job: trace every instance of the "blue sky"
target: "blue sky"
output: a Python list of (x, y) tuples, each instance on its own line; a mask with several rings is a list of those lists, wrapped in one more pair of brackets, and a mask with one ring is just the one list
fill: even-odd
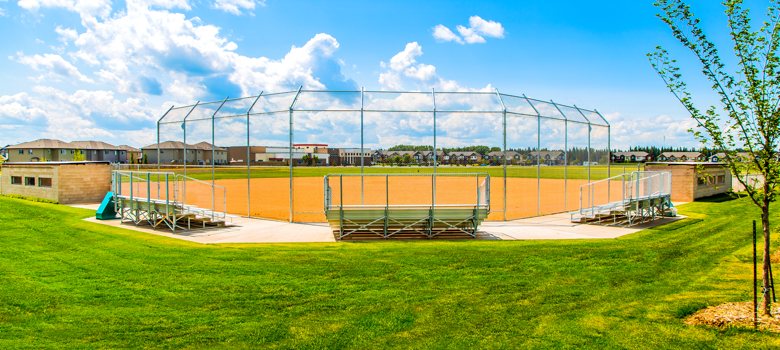
[[(139, 146), (154, 142), (154, 122), (170, 105), (269, 91), (285, 91), (298, 87), (343, 89), (364, 87), (368, 89), (473, 90), (492, 89), (600, 110), (612, 124), (613, 146), (657, 144), (688, 146), (696, 144), (686, 130), (693, 124), (654, 73), (644, 54), (661, 44), (681, 60), (695, 95), (705, 102), (711, 101), (707, 83), (698, 78), (694, 60), (674, 42), (668, 29), (657, 18), (651, 1), (416, 1), (142, 0), (124, 1), (96, 0), (0, 0), (0, 30), (4, 37), (0, 55), (0, 144), (12, 144), (42, 137), (70, 140), (96, 139)], [(695, 12), (703, 18), (705, 29), (717, 43), (729, 44), (722, 7), (717, 1), (692, 1)], [(761, 1), (748, 1), (761, 14), (767, 6)]]

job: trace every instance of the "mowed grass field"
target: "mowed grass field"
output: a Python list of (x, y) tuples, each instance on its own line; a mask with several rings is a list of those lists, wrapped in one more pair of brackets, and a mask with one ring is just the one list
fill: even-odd
[[(534, 166), (509, 166), (507, 170), (507, 177), (522, 178), (536, 178), (538, 170), (540, 178), (553, 179), (563, 179), (564, 175), (570, 179), (588, 179), (588, 168), (581, 166), (542, 166), (538, 168)], [(294, 177), (322, 177), (329, 174), (357, 174), (361, 172), (360, 167), (344, 166), (332, 167), (294, 167)], [(371, 174), (429, 174), (433, 172), (433, 167), (407, 166), (372, 166), (364, 168), (364, 173)], [(644, 165), (627, 164), (610, 166), (600, 165), (592, 166), (590, 170), (590, 179), (595, 180), (607, 178), (609, 173), (613, 176), (643, 169)], [(504, 177), (503, 168), (499, 166), (441, 166), (437, 168), (437, 173), (487, 173), (493, 177)], [(250, 167), (251, 178), (282, 178), (289, 177), (289, 167), (279, 166), (269, 166), (265, 167)], [(247, 179), (247, 167), (234, 166), (216, 167), (214, 174), (215, 179)], [(207, 180), (212, 178), (212, 169), (207, 166), (189, 166), (187, 170), (187, 175), (196, 179)], [(167, 171), (182, 174), (185, 170), (180, 167), (162, 167), (160, 171)], [(144, 170), (156, 171), (156, 167), (147, 164)], [(131, 165), (130, 169), (136, 170)]]
[(202, 245), (85, 222), (80, 219), (94, 214), (88, 210), (0, 198), (0, 348), (96, 347), (287, 348), (569, 348), (780, 348), (780, 336), (743, 330), (718, 330), (684, 325), (682, 318), (700, 308), (725, 302), (751, 299), (750, 218), (759, 216), (747, 199), (698, 202), (678, 207), (689, 219), (613, 240), (541, 241), (424, 241), (270, 245)]

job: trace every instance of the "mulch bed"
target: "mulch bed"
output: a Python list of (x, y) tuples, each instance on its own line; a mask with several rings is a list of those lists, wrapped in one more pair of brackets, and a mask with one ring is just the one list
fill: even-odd
[[(752, 302), (736, 302), (734, 303), (727, 303), (706, 308), (698, 311), (685, 319), (685, 323), (691, 325), (703, 325), (723, 329), (731, 327), (753, 329), (753, 306)], [(772, 304), (773, 316), (770, 317), (762, 316), (759, 310), (759, 317), (758, 328), (763, 331), (767, 331), (780, 333), (780, 310), (778, 310), (779, 304)], [(762, 306), (759, 301), (759, 308)]]

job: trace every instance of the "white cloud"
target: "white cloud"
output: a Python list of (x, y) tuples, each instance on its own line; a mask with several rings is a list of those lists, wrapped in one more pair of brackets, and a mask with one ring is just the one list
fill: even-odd
[(389, 63), (381, 62), (380, 65), (383, 69), (379, 76), (379, 82), (383, 88), (391, 90), (414, 89), (427, 90), (431, 88), (435, 88), (444, 91), (492, 91), (493, 88), (489, 85), (485, 87), (477, 89), (471, 89), (465, 88), (455, 81), (442, 78), (438, 75), (436, 67), (434, 65), (418, 62), (418, 58), (423, 55), (422, 46), (416, 42), (411, 42), (406, 44), (405, 48), (393, 56), (389, 61)]
[(16, 58), (19, 63), (26, 65), (38, 71), (42, 71), (45, 76), (60, 76), (66, 78), (74, 78), (87, 83), (91, 83), (92, 80), (81, 73), (74, 65), (67, 61), (62, 56), (55, 54), (48, 54), (27, 56), (21, 53), (18, 53)]
[(433, 28), (433, 35), (436, 40), (441, 41), (448, 42), (452, 41), (461, 44), (465, 44), (486, 43), (485, 37), (500, 38), (504, 38), (504, 28), (502, 24), (498, 22), (484, 19), (478, 16), (471, 16), (469, 19), (469, 28), (462, 25), (457, 25), (456, 29), (460, 35), (460, 37), (447, 27), (441, 24), (437, 25)]
[(240, 15), (245, 10), (250, 11), (250, 12), (256, 8), (256, 5), (265, 6), (265, 1), (251, 0), (216, 0), (213, 5), (215, 9), (221, 10), (235, 15)]
[(485, 36), (496, 38), (504, 38), (504, 29), (502, 24), (495, 21), (485, 20), (478, 16), (470, 16), (469, 21), (470, 27), (476, 31), (476, 32)]
[[(57, 27), (54, 31), (65, 46), (52, 48), (53, 52), (30, 55), (19, 53), (14, 59), (43, 73), (69, 79), (38, 79), (39, 86), (32, 91), (0, 97), (0, 125), (31, 132), (17, 135), (26, 138), (51, 137), (66, 139), (91, 137), (117, 143), (121, 140), (134, 145), (141, 145), (153, 141), (153, 123), (171, 104), (182, 105), (198, 100), (255, 94), (261, 91), (283, 91), (298, 88), (335, 88), (357, 89), (356, 84), (342, 75), (340, 68), (346, 64), (334, 56), (339, 47), (338, 40), (325, 33), (317, 34), (301, 46), (292, 46), (287, 54), (279, 58), (245, 56), (237, 52), (238, 45), (222, 34), (221, 28), (205, 23), (199, 17), (190, 18), (171, 9), (189, 9), (188, 1), (128, 0), (125, 9), (115, 11), (91, 10), (82, 2), (46, 0), (22, 0), (25, 8), (32, 11), (45, 7), (62, 7), (78, 13), (82, 19), (80, 27)], [(72, 81), (93, 82), (91, 88), (73, 88)], [(430, 74), (422, 70), (417, 75)], [(67, 88), (57, 85), (64, 82)]]
[(467, 28), (463, 26), (459, 25), (456, 27), (465, 42), (469, 44), (480, 43), (485, 43), (486, 41), (483, 37), (479, 35), (475, 29), (471, 28)]
[(64, 28), (60, 26), (55, 27), (55, 32), (59, 35), (61, 40), (65, 42), (73, 41), (78, 37), (78, 33), (75, 29), (69, 28)]
[(611, 128), (611, 141), (613, 148), (622, 149), (626, 149), (630, 146), (639, 145), (694, 146), (699, 146), (688, 130), (696, 126), (695, 121), (691, 118), (677, 118), (667, 115), (659, 115), (652, 118), (628, 118), (619, 113), (604, 114), (604, 117), (610, 122)]
[(453, 41), (457, 43), (462, 44), (463, 40), (457, 35), (453, 32), (447, 27), (441, 24), (434, 26), (433, 33), (433, 37), (437, 40), (446, 42)]
[(5, 17), (6, 15), (5, 10), (2, 8), (0, 8), (0, 17)]
[[(152, 121), (156, 112), (155, 108), (150, 108), (137, 98), (117, 98), (112, 91), (96, 91), (80, 90), (70, 93), (51, 87), (40, 86), (33, 88), (32, 93), (20, 93), (12, 95), (0, 96), (0, 119), (3, 124), (24, 132), (12, 136), (17, 139), (8, 141), (19, 142), (41, 137), (56, 138), (65, 140), (88, 139), (98, 139), (116, 143), (125, 141), (124, 132), (120, 132), (108, 130), (105, 125), (99, 125), (99, 121), (108, 124)], [(154, 133), (150, 133), (146, 142), (150, 142)]]

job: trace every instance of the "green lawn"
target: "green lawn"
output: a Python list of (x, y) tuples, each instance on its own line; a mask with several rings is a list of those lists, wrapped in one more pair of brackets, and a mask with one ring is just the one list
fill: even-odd
[(741, 348), (780, 347), (780, 336), (736, 330), (721, 331), (684, 325), (681, 318), (699, 308), (728, 301), (750, 300), (750, 218), (758, 215), (746, 199), (688, 204), (678, 209), (690, 219), (613, 240), (555, 241), (435, 241), (273, 245), (201, 245), (80, 221), (92, 212), (66, 207), (0, 197), (0, 348), (80, 347), (311, 348), (549, 348), (572, 347), (609, 348)]
[[(565, 174), (570, 179), (588, 179), (588, 167), (576, 166), (569, 166), (564, 170), (564, 166), (543, 166), (539, 168), (540, 178), (557, 179), (563, 179)], [(360, 167), (296, 167), (293, 174), (297, 177), (321, 177), (325, 175), (339, 173), (360, 174)], [(437, 168), (438, 173), (473, 173), (478, 172), (487, 173), (495, 177), (503, 177), (503, 168), (499, 166), (442, 166)], [(394, 173), (402, 174), (415, 173), (432, 173), (432, 167), (404, 166), (400, 167), (380, 166), (364, 167), (365, 173), (377, 174)], [(289, 167), (252, 167), (251, 172), (251, 178), (283, 178), (289, 176)], [(244, 179), (248, 176), (246, 168), (235, 167), (223, 167), (215, 169), (215, 179)], [(507, 170), (507, 176), (518, 178), (537, 178), (537, 166), (510, 166)], [(202, 180), (211, 179), (212, 173), (210, 167), (191, 167), (186, 170), (189, 176)], [(609, 167), (605, 165), (591, 166), (590, 175), (592, 180), (607, 178)], [(610, 172), (612, 176), (625, 172), (637, 171), (637, 164), (627, 164), (625, 165), (613, 165)], [(183, 173), (183, 168), (165, 170), (179, 173)]]

